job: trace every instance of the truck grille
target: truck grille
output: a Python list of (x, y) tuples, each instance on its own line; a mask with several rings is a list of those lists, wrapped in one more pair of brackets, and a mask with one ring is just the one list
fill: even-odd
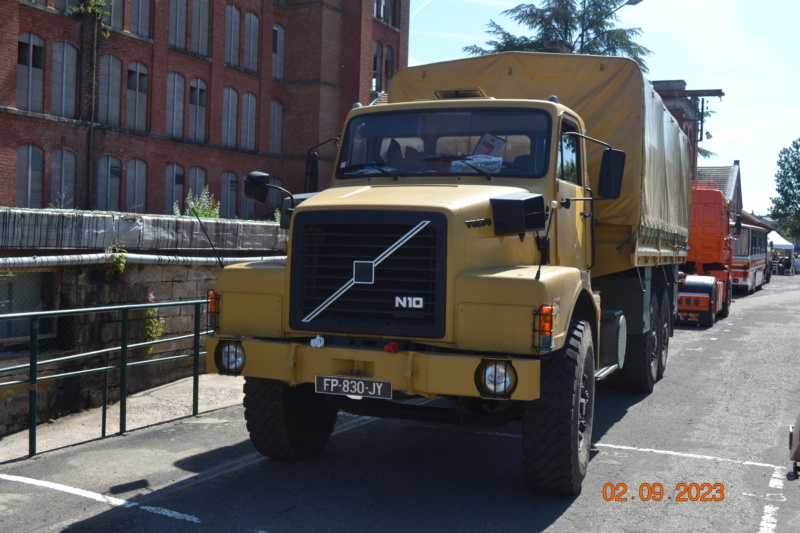
[(290, 294), (290, 325), (293, 330), (428, 338), (441, 338), (444, 334), (447, 237), (447, 219), (442, 213), (398, 211), (309, 211), (296, 214), (293, 223)]

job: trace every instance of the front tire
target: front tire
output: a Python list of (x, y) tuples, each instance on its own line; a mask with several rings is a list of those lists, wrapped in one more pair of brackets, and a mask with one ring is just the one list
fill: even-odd
[(587, 471), (591, 442), (595, 391), (594, 368), (594, 352), (590, 327), (587, 322), (572, 320), (565, 347), (542, 360), (540, 398), (526, 403), (523, 408), (523, 466), (526, 480), (532, 489), (541, 492), (568, 494), (575, 494), (579, 492)]
[(293, 387), (279, 381), (259, 378), (245, 377), (244, 390), (245, 419), (251, 442), (259, 453), (276, 460), (285, 461), (303, 461), (319, 455), (327, 444), (332, 433), (337, 417), (338, 409), (323, 397), (315, 393), (312, 384), (304, 384)]

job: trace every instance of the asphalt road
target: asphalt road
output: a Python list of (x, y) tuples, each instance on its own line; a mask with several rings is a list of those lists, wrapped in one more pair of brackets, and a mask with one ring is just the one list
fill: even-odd
[(308, 463), (275, 463), (256, 454), (248, 442), (240, 404), (242, 379), (205, 376), (201, 384), (201, 417), (185, 417), (192, 395), (185, 382), (130, 399), (128, 434), (99, 440), (99, 414), (90, 412), (42, 427), (39, 438), (44, 452), (24, 460), (27, 438), (20, 434), (0, 440), (0, 531), (68, 531), (395, 532), (487, 531), (610, 532), (735, 532), (776, 533), (800, 531), (800, 481), (788, 481), (788, 428), (800, 412), (800, 383), (797, 370), (800, 305), (800, 276), (777, 278), (752, 296), (737, 295), (728, 318), (719, 320), (713, 328), (676, 327), (665, 377), (650, 396), (622, 391), (611, 379), (598, 385), (593, 453), (582, 492), (573, 498), (534, 494), (525, 487), (521, 469), (521, 443), (518, 423), (490, 431), (440, 425), (373, 419), (341, 414), (334, 436), (322, 456)]

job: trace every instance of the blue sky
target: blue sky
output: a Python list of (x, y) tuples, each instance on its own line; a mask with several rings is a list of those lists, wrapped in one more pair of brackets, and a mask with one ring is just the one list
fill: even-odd
[[(762, 3), (747, 0), (643, 0), (639, 5), (622, 7), (617, 13), (619, 28), (639, 27), (643, 33), (636, 41), (654, 52), (646, 60), (650, 71), (646, 77), (651, 80), (685, 80), (689, 89), (722, 89), (726, 97), (705, 100), (714, 114), (704, 127), (713, 137), (700, 143), (702, 147), (715, 153), (715, 157), (699, 160), (699, 166), (728, 166), (740, 160), (744, 210), (764, 216), (771, 205), (770, 197), (776, 196), (774, 179), (779, 152), (800, 136), (800, 2), (796, 0), (774, 0)], [(472, 44), (484, 45), (489, 37), (486, 24), (492, 19), (514, 34), (528, 33), (500, 13), (522, 2), (499, 0), (411, 0), (409, 64), (416, 65), (467, 57), (462, 48)]]

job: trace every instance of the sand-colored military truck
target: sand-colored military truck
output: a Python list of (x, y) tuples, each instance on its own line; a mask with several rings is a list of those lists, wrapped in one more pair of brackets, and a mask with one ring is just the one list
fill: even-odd
[[(595, 382), (619, 370), (622, 382), (632, 389), (648, 392), (663, 374), (676, 306), (677, 265), (685, 263), (691, 176), (690, 144), (634, 61), (622, 58), (513, 52), (405, 68), (394, 75), (386, 104), (353, 107), (343, 124), (330, 187), (318, 193), (286, 198), (281, 221), (289, 230), (286, 261), (236, 264), (222, 270), (209, 305), (215, 332), (208, 340), (208, 370), (245, 377), (245, 416), (251, 440), (260, 453), (278, 460), (304, 460), (320, 454), (330, 438), (339, 410), (363, 415), (484, 426), (521, 425), (523, 476), (534, 490), (576, 494), (586, 474), (592, 437)], [(252, 196), (266, 197), (265, 180), (254, 174), (248, 184)]]

